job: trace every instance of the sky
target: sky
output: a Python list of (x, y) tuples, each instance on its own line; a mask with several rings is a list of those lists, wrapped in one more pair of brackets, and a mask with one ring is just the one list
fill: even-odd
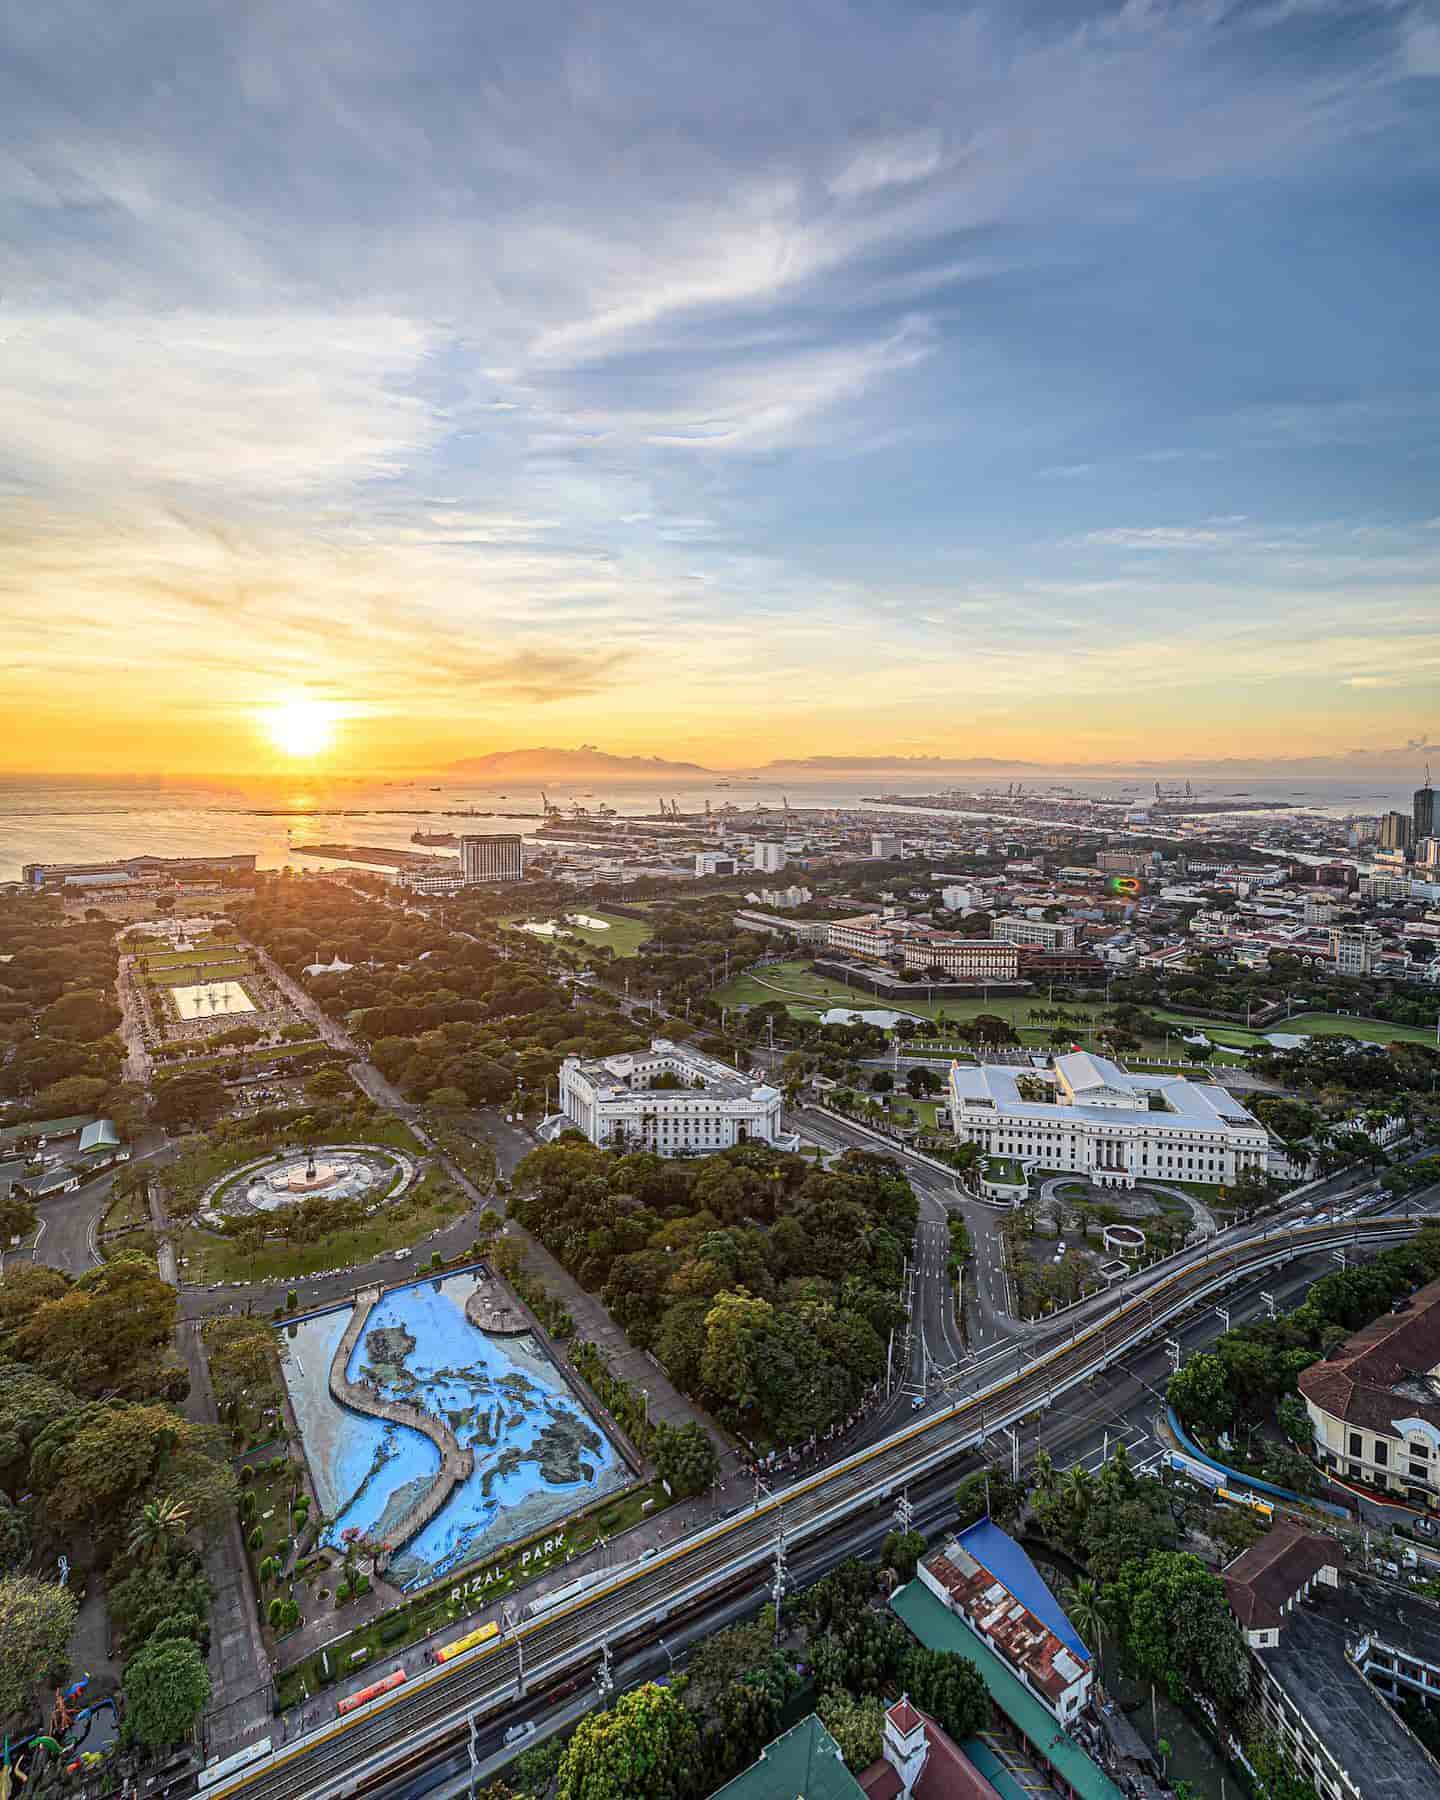
[(499, 748), (584, 742), (729, 766), (807, 754), (999, 756), (1051, 761), (1353, 755), (1405, 763), (1440, 733), (1440, 0), (949, 4), (630, 0), (605, 8), (545, 0), (132, 0), (125, 6), (45, 0), (0, 21), (0, 632), (0, 768), (234, 770), (309, 759), (343, 771), (434, 766)]

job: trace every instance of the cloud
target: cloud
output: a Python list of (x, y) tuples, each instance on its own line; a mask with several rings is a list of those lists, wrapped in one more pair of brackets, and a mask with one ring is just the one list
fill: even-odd
[(0, 441), (15, 464), (34, 479), (110, 490), (172, 488), (291, 493), (398, 472), (435, 439), (438, 425), (409, 387), (428, 352), (428, 332), (407, 320), (377, 315), (311, 314), (218, 315), (190, 312), (164, 317), (109, 311), (13, 315), (15, 344), (0, 370)]
[(939, 131), (932, 130), (872, 143), (856, 153), (828, 183), (830, 194), (842, 199), (854, 199), (872, 194), (886, 187), (907, 185), (933, 176), (942, 166), (942, 141)]

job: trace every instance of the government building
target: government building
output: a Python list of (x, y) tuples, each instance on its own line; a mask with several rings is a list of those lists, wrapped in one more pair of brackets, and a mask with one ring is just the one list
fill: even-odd
[(1247, 1173), (1264, 1173), (1270, 1144), (1265, 1128), (1222, 1087), (1168, 1076), (1135, 1074), (1099, 1055), (1078, 1051), (1055, 1058), (1051, 1071), (996, 1064), (952, 1065), (950, 1076), (952, 1126), (958, 1140), (975, 1142), (985, 1153), (1022, 1159), (1046, 1170), (1081, 1173), (1101, 1187), (1130, 1188), (1147, 1179), (1230, 1185)]
[(782, 1093), (763, 1081), (752, 1081), (729, 1066), (668, 1040), (655, 1038), (648, 1052), (623, 1053), (597, 1059), (565, 1058), (560, 1070), (560, 1114), (545, 1121), (541, 1134), (552, 1139), (568, 1128), (576, 1128), (598, 1146), (651, 1151), (665, 1156), (710, 1154), (745, 1142), (763, 1142), (788, 1151), (798, 1147), (798, 1137), (782, 1129)]

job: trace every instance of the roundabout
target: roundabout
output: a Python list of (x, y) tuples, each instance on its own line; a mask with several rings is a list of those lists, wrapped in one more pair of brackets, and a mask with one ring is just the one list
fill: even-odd
[(307, 1149), (291, 1149), (271, 1154), (227, 1173), (203, 1194), (199, 1217), (206, 1225), (217, 1226), (222, 1218), (269, 1213), (313, 1198), (361, 1203), (367, 1212), (404, 1196), (414, 1184), (419, 1169), (408, 1154), (373, 1144), (328, 1144)]

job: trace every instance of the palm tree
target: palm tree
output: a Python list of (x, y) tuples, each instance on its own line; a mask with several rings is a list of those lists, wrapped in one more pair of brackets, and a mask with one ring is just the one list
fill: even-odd
[(161, 1496), (144, 1504), (131, 1526), (128, 1548), (132, 1557), (146, 1561), (164, 1550), (171, 1540), (183, 1536), (188, 1524), (190, 1506)]
[(1107, 1604), (1099, 1584), (1092, 1578), (1082, 1577), (1065, 1592), (1065, 1610), (1071, 1622), (1084, 1640), (1093, 1647), (1098, 1661), (1102, 1650), (1104, 1632), (1107, 1622)]
[(1093, 1483), (1089, 1472), (1082, 1463), (1076, 1462), (1065, 1471), (1060, 1483), (1060, 1495), (1078, 1523), (1082, 1522), (1090, 1509), (1093, 1496)]

